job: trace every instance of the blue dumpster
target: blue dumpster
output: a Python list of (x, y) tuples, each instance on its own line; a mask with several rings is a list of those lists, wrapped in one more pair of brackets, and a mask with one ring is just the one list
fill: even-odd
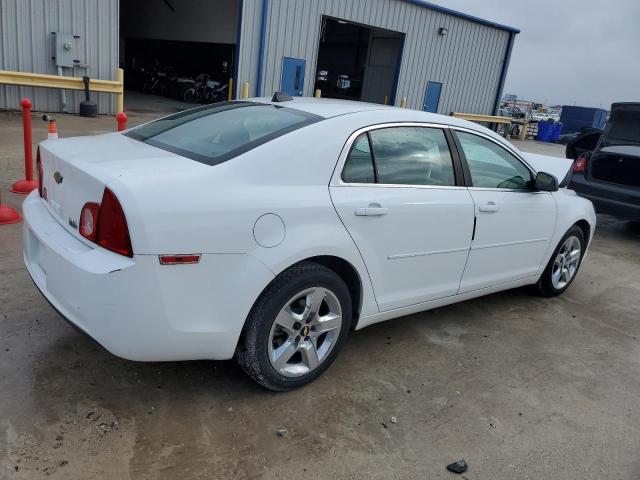
[(596, 108), (573, 106), (567, 106), (563, 106), (560, 120), (563, 124), (563, 133), (571, 133), (580, 132), (582, 128), (589, 127), (603, 129), (608, 115), (607, 110)]
[(536, 138), (536, 140), (543, 142), (550, 142), (553, 132), (554, 126), (554, 122), (546, 122), (538, 122), (538, 132)]
[(551, 142), (555, 142), (554, 143), (558, 142), (560, 137), (563, 125), (561, 122), (557, 122), (553, 124), (553, 126), (551, 138)]

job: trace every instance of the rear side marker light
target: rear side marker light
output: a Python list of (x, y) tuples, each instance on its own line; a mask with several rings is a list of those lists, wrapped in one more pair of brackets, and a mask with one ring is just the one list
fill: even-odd
[(574, 161), (572, 168), (573, 172), (576, 173), (584, 173), (586, 169), (586, 165), (588, 157), (586, 155), (582, 154)]
[(199, 263), (201, 256), (200, 254), (191, 254), (187, 255), (160, 255), (159, 260), (161, 265), (176, 265), (191, 264), (195, 264)]

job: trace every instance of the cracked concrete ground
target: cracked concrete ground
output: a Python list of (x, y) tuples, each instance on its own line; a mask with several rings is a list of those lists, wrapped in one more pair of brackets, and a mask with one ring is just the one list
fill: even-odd
[[(114, 357), (68, 326), (37, 292), (22, 264), (21, 224), (0, 227), (0, 479), (62, 478), (166, 479), (187, 478), (260, 479), (295, 478), (317, 479), (456, 478), (444, 466), (462, 457), (471, 465), (463, 479), (638, 479), (640, 472), (640, 231), (615, 218), (601, 216), (589, 254), (573, 286), (560, 298), (544, 299), (522, 288), (383, 323), (355, 332), (331, 369), (310, 386), (287, 394), (272, 394), (254, 385), (233, 362), (134, 363)], [(2, 113), (0, 117), (0, 189), (4, 203), (19, 207), (21, 198), (7, 191), (21, 173), (21, 128), (18, 114)], [(114, 130), (114, 118), (83, 119), (59, 115), (59, 131), (64, 136)], [(563, 155), (558, 146), (525, 142), (520, 148)], [(130, 115), (133, 124), (151, 117), (148, 111)], [(36, 120), (35, 139), (45, 136), (45, 124)], [(277, 435), (279, 428), (289, 431), (283, 438)]]

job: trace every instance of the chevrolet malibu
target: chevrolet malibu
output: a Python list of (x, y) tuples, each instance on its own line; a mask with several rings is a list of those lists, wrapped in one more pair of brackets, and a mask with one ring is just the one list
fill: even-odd
[(522, 153), (487, 128), (451, 117), (356, 102), (288, 97), (279, 93), (272, 97), (204, 106), (172, 115), (120, 133), (43, 141), (38, 152), (39, 189), (24, 200), (24, 261), (38, 289), (62, 316), (118, 357), (140, 361), (160, 361), (234, 358), (256, 382), (271, 390), (289, 390), (314, 380), (332, 364), (351, 330), (401, 316), (524, 285), (534, 284), (543, 296), (562, 294), (575, 278), (595, 229), (595, 216), (591, 203), (565, 188), (572, 161)]

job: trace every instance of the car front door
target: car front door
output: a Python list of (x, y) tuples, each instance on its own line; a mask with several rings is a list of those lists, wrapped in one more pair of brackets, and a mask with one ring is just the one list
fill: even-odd
[(463, 184), (461, 166), (457, 157), (452, 156), (445, 130), (440, 128), (401, 124), (394, 126), (379, 126), (354, 134), (346, 146), (331, 183), (330, 192), (336, 210), (353, 239), (365, 262), (380, 310), (385, 311), (456, 294), (470, 247), (474, 215), (473, 201)]
[(556, 219), (556, 203), (551, 193), (531, 190), (533, 174), (529, 167), (513, 153), (487, 137), (464, 131), (455, 131), (464, 166), (472, 184), (469, 189), (475, 205), (476, 226), (467, 263), (460, 287), (460, 293), (467, 292), (522, 279), (536, 275), (542, 262), (550, 240), (554, 232)]

